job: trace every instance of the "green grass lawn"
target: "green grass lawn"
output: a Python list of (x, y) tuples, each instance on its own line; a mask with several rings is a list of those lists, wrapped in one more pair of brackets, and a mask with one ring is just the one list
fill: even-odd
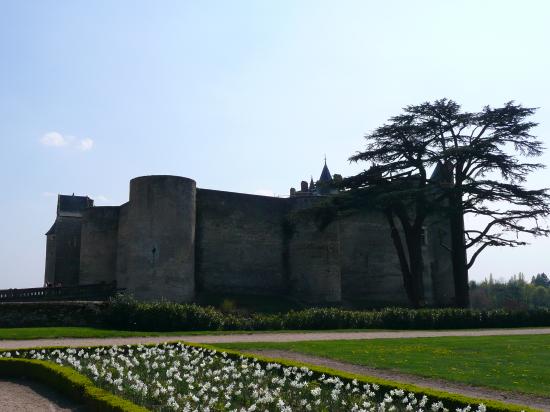
[[(307, 333), (320, 332), (317, 330), (282, 330), (260, 331), (162, 331), (158, 332), (146, 331), (133, 331), (115, 330), (87, 327), (22, 327), (18, 328), (0, 328), (0, 340), (22, 340), (33, 339), (56, 338), (97, 338), (120, 337), (145, 336), (176, 336), (229, 334), (251, 334), (274, 333)], [(382, 330), (370, 329), (366, 330), (360, 329), (332, 330), (334, 332), (376, 332)], [(322, 332), (330, 332), (325, 330)]]
[(19, 340), (49, 338), (96, 338), (119, 337), (146, 336), (172, 336), (197, 334), (201, 332), (153, 332), (131, 331), (113, 330), (88, 327), (33, 327), (31, 328), (0, 328), (0, 340)]
[(206, 334), (210, 335), (223, 334), (248, 333), (266, 333), (266, 331), (257, 332), (243, 331), (147, 331), (134, 331), (116, 330), (86, 327), (22, 327), (20, 328), (0, 328), (0, 340), (18, 340), (39, 339), (62, 338), (98, 338), (121, 337), (158, 336), (182, 336), (201, 335)]
[(315, 341), (284, 343), (252, 343), (220, 344), (216, 346), (241, 350), (254, 349), (267, 349), (290, 350), (378, 368), (393, 369), (413, 374), (444, 379), (476, 385), (540, 395), (550, 396), (550, 335), (469, 337), (455, 337), (332, 341)]

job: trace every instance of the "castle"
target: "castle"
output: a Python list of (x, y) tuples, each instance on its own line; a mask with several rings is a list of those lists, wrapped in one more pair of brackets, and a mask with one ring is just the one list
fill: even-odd
[[(95, 206), (88, 196), (59, 195), (56, 221), (47, 233), (45, 283), (66, 286), (117, 282), (117, 286), (141, 300), (165, 299), (175, 301), (191, 302), (206, 294), (240, 294), (278, 297), (311, 304), (343, 304), (367, 306), (404, 305), (408, 304), (399, 264), (386, 221), (378, 211), (366, 211), (343, 215), (321, 228), (311, 214), (299, 213), (334, 193), (330, 188), (331, 181), (342, 177), (330, 173), (326, 163), (318, 182), (302, 182), (299, 190), (291, 189), (289, 198), (270, 197), (197, 188), (194, 180), (185, 177), (158, 175), (137, 177), (130, 181), (129, 201), (120, 206)], [(425, 229), (423, 245), (425, 268), (424, 282), (426, 303), (430, 305), (447, 305), (452, 303), (454, 293), (450, 257), (441, 240), (449, 235), (445, 226), (433, 220)]]

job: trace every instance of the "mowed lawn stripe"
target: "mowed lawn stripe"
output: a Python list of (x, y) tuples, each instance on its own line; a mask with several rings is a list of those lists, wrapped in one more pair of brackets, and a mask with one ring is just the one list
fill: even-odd
[(320, 341), (285, 342), (275, 343), (244, 343), (220, 344), (216, 346), (242, 350), (255, 349), (289, 350), (356, 364), (385, 369), (394, 369), (402, 372), (443, 379), (474, 385), (546, 396), (550, 396), (550, 335), (520, 335), (513, 336), (453, 337), (393, 339)]

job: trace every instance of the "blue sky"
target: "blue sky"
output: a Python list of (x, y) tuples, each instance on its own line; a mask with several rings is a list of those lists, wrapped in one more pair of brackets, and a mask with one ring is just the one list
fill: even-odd
[[(6, 0), (0, 4), (0, 160), (2, 170), (0, 261), (2, 265), (0, 288), (42, 285), (44, 267), (45, 233), (54, 220), (57, 193), (90, 195), (99, 204), (121, 204), (127, 200), (129, 179), (145, 174), (174, 174), (195, 178), (199, 187), (251, 193), (285, 194), (301, 180), (319, 176), (325, 152), (332, 172), (350, 176), (364, 166), (348, 164), (347, 157), (363, 147), (363, 136), (407, 105), (444, 97), (455, 99), (468, 110), (478, 110), (486, 104), (496, 106), (513, 99), (525, 105), (539, 107), (537, 133), (548, 146), (550, 130), (550, 24), (550, 2), (544, 1), (269, 1), (90, 1)], [(517, 273), (550, 272), (550, 239), (538, 239), (525, 248), (492, 250), (480, 257), (470, 276), (480, 280), (489, 274), (505, 278)], [(529, 183), (534, 187), (550, 186), (550, 170), (535, 174)], [(541, 160), (550, 165), (549, 154)]]

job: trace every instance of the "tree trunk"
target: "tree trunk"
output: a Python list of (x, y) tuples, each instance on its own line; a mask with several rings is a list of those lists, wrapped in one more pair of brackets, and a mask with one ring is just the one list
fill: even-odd
[(469, 290), (468, 277), (467, 258), (464, 229), (464, 218), (462, 208), (462, 199), (461, 192), (457, 191), (451, 197), (451, 216), (450, 216), (452, 260), (453, 273), (455, 292), (455, 306), (465, 308), (469, 307)]
[(404, 287), (412, 307), (419, 308), (425, 305), (424, 295), (423, 274), (423, 260), (421, 240), (421, 231), (410, 228), (406, 228), (406, 223), (401, 222), (405, 232), (405, 238), (408, 254), (403, 246), (401, 235), (395, 224), (392, 211), (386, 211), (386, 215), (391, 231), (391, 235), (398, 257), (403, 278)]
[(420, 307), (420, 301), (410, 267), (400, 234), (395, 224), (393, 213), (388, 210), (385, 214), (389, 224), (391, 232), (391, 237), (396, 250), (402, 274), (404, 286), (407, 296), (413, 308), (417, 308)]

